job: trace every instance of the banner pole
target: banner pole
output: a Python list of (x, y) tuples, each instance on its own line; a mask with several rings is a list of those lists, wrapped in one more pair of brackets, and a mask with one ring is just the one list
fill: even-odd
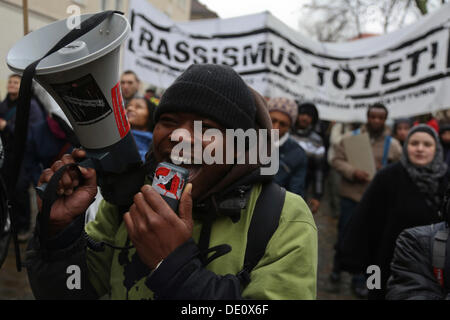
[(24, 31), (24, 35), (27, 35), (29, 32), (29, 28), (28, 11), (28, 0), (22, 0), (23, 6), (23, 17)]

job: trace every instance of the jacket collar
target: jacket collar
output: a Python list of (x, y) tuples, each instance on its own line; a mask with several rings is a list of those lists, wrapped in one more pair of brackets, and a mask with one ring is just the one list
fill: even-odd
[(261, 175), (260, 168), (257, 168), (228, 187), (221, 192), (212, 194), (205, 199), (194, 203), (194, 216), (202, 221), (207, 220), (213, 220), (220, 216), (225, 216), (230, 218), (235, 223), (239, 221), (241, 216), (241, 210), (246, 208), (248, 203), (252, 187), (255, 183), (260, 183), (272, 180), (273, 176), (267, 176)]

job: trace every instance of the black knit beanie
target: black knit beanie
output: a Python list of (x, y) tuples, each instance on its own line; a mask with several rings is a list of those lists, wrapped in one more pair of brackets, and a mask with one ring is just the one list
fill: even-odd
[(318, 122), (319, 118), (319, 116), (318, 111), (314, 103), (313, 103), (309, 101), (305, 101), (307, 102), (298, 103), (298, 115), (303, 114), (308, 114), (312, 119), (312, 125), (314, 125)]
[(439, 142), (439, 138), (438, 134), (435, 130), (435, 129), (428, 125), (424, 124), (419, 124), (417, 125), (412, 127), (409, 131), (407, 136), (405, 140), (405, 142), (409, 141), (409, 139), (414, 133), (419, 132), (423, 132), (428, 134), (436, 141), (434, 142)]
[(182, 73), (165, 92), (160, 101), (155, 113), (155, 123), (158, 122), (159, 118), (163, 113), (174, 112), (182, 112), (195, 113), (199, 115), (207, 117), (217, 122), (226, 128), (232, 129), (236, 129), (240, 128), (246, 130), (255, 126), (256, 107), (251, 92), (241, 77), (230, 67), (222, 65), (204, 64), (194, 64)]

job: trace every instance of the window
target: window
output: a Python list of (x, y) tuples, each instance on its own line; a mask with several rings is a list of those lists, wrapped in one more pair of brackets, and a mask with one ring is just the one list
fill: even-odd
[(186, 0), (177, 0), (177, 5), (183, 9), (187, 8), (186, 7)]
[(78, 5), (85, 6), (86, 4), (86, 0), (73, 0), (71, 1)]

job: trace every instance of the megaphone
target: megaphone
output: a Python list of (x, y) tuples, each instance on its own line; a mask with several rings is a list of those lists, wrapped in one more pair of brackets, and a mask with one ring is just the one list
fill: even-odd
[[(58, 21), (43, 27), (29, 34), (16, 43), (7, 56), (7, 66), (16, 73), (23, 74), (29, 65), (41, 58), (35, 68), (34, 78), (53, 98), (59, 105), (70, 122), (82, 146), (87, 151), (87, 158), (93, 162), (89, 166), (95, 167), (100, 174), (99, 187), (110, 186), (117, 181), (110, 179), (111, 175), (117, 178), (142, 163), (126, 117), (119, 81), (119, 66), (120, 46), (130, 33), (130, 26), (126, 18), (121, 14), (113, 12), (96, 25), (91, 25), (91, 29), (78, 38), (75, 30), (69, 30), (68, 19)], [(109, 197), (102, 192), (105, 199), (119, 205), (125, 205), (135, 190), (124, 190), (123, 184), (119, 190), (109, 189)], [(61, 48), (55, 47), (70, 34), (75, 34), (71, 42)], [(85, 27), (84, 23), (93, 19), (93, 14), (80, 15), (81, 28)], [(54, 52), (46, 56), (50, 48), (54, 48)]]

